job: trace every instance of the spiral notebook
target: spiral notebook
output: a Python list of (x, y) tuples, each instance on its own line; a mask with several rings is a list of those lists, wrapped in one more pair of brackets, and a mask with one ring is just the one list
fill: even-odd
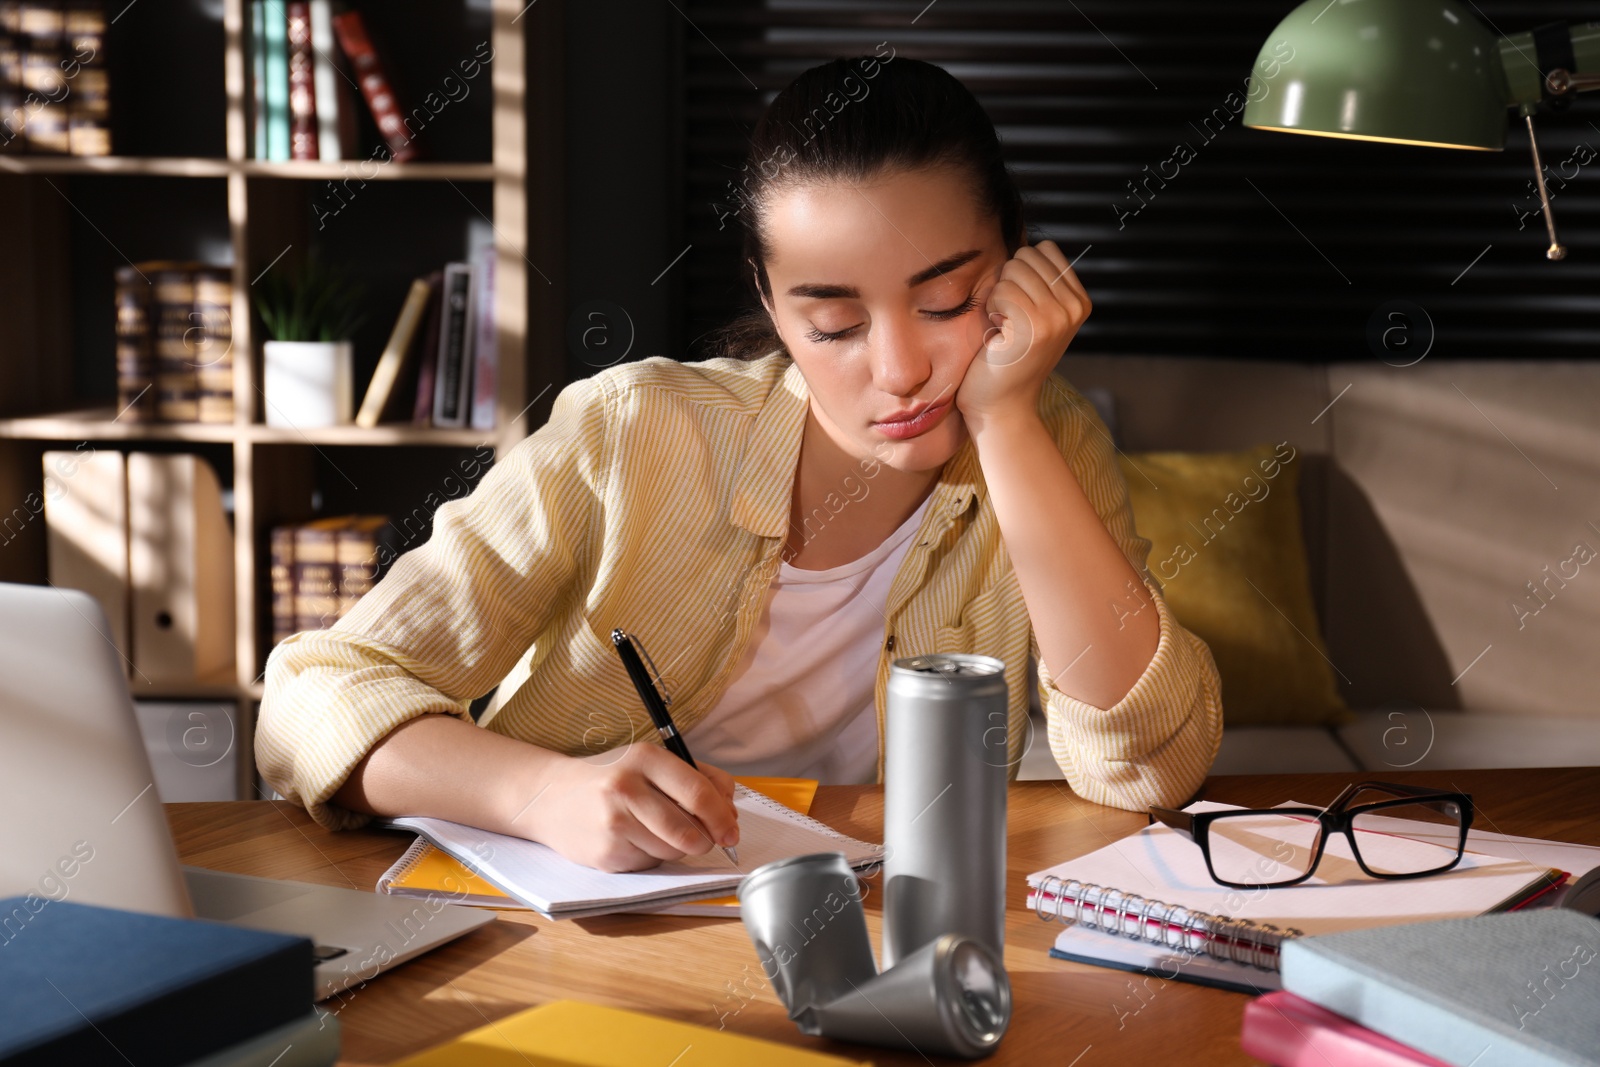
[[(1359, 869), (1342, 834), (1329, 840), (1317, 872), (1306, 883), (1284, 888), (1231, 889), (1212, 881), (1199, 846), (1177, 830), (1158, 823), (1086, 855), (1028, 876), (1028, 903), (1042, 919), (1068, 922), (1051, 955), (1233, 988), (1256, 990), (1277, 989), (1278, 947), (1285, 938), (1433, 919), (1466, 917), (1514, 907), (1560, 881), (1564, 873), (1518, 859), (1467, 852), (1455, 869), (1421, 879), (1373, 879)], [(1232, 809), (1232, 805), (1201, 801), (1184, 810), (1196, 812)], [(1384, 833), (1371, 832), (1372, 846), (1363, 838), (1363, 856), (1383, 847)], [(1153, 969), (1148, 945), (1157, 946), (1160, 970)], [(1405, 828), (1400, 820), (1389, 820), (1391, 831)]]
[[(468, 906), (521, 910), (527, 908), (481, 877), (464, 864), (419, 836), (398, 860), (378, 880), (375, 891), (386, 894), (422, 898), (447, 896), (452, 903)], [(802, 814), (808, 814), (819, 784), (815, 779), (775, 777), (739, 776), (736, 781)], [(652, 904), (638, 905), (635, 910), (665, 915), (740, 918), (737, 896), (727, 895), (667, 905)]]
[(519, 902), (551, 918), (578, 918), (634, 910), (644, 904), (676, 904), (734, 890), (747, 872), (774, 860), (817, 852), (842, 852), (850, 866), (860, 869), (882, 861), (883, 847), (845, 835), (740, 784), (734, 802), (740, 816), (739, 867), (735, 867), (719, 850), (664, 863), (645, 871), (612, 874), (571, 861), (546, 845), (440, 819), (414, 816), (376, 820), (375, 827), (412, 831), (468, 867), (472, 872)]

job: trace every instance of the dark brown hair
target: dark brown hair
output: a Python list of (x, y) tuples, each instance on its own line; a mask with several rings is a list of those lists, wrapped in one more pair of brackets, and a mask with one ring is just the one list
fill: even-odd
[(704, 338), (701, 358), (726, 357), (756, 359), (784, 346), (759, 298), (772, 296), (765, 265), (767, 248), (762, 222), (767, 198), (776, 190), (818, 182), (863, 181), (885, 170), (948, 166), (969, 176), (972, 192), (984, 213), (998, 221), (1009, 255), (1021, 244), (1022, 196), (1004, 162), (995, 126), (970, 90), (943, 68), (920, 60), (882, 55), (842, 57), (804, 71), (772, 100), (751, 135), (745, 164), (718, 213), (723, 223), (732, 218), (741, 229), (743, 248), (741, 266), (755, 305)]

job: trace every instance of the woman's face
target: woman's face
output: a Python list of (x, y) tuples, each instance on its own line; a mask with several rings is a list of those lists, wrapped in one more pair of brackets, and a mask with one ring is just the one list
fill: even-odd
[[(764, 302), (785, 345), (807, 380), (814, 417), (840, 448), (858, 459), (872, 458), (905, 472), (939, 469), (964, 442), (965, 428), (953, 398), (991, 325), (983, 306), (1008, 256), (996, 219), (981, 214), (961, 173), (943, 168), (883, 172), (862, 184), (811, 184), (783, 190), (769, 198), (764, 216), (773, 304)], [(925, 408), (928, 414), (907, 423), (903, 416)]]

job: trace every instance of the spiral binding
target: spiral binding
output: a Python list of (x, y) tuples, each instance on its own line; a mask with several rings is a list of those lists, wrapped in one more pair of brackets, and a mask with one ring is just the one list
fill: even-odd
[(389, 894), (393, 893), (393, 886), (404, 881), (414, 870), (431, 846), (425, 838), (418, 836), (407, 849), (399, 860), (380, 876), (377, 886), (377, 891)]
[[(1199, 936), (1206, 955), (1264, 970), (1277, 970), (1279, 947), (1284, 940), (1304, 935), (1300, 930), (1204, 912), (1057, 875), (1045, 875), (1034, 889), (1036, 914), (1042, 921), (1064, 921), (1101, 930), (1113, 936), (1122, 936), (1188, 952), (1190, 936)], [(1153, 922), (1158, 933), (1149, 932)]]

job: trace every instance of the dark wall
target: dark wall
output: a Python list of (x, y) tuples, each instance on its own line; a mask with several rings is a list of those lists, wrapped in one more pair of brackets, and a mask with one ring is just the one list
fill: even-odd
[(565, 5), (566, 69), (567, 249), (567, 364), (570, 378), (582, 378), (619, 361), (658, 354), (685, 359), (678, 337), (683, 260), (666, 269), (684, 248), (679, 172), (678, 85), (684, 19), (671, 3), (643, 4), (626, 0), (585, 0)]
[[(670, 351), (724, 321), (744, 302), (733, 226), (719, 231), (716, 203), (743, 162), (744, 139), (769, 99), (801, 70), (836, 56), (873, 53), (879, 46), (945, 66), (976, 93), (996, 123), (1026, 198), (1033, 240), (1049, 236), (1073, 256), (1096, 309), (1074, 346), (1088, 352), (1202, 355), (1301, 361), (1374, 358), (1368, 329), (1404, 322), (1415, 346), (1432, 339), (1434, 356), (1461, 358), (1593, 358), (1600, 348), (1600, 91), (1584, 95), (1566, 114), (1540, 119), (1545, 162), (1556, 184), (1555, 214), (1571, 256), (1563, 263), (1548, 263), (1526, 134), (1513, 127), (1503, 154), (1338, 141), (1246, 129), (1228, 109), (1229, 93), (1242, 94), (1256, 54), (1295, 0), (939, 0), (935, 4), (686, 0), (681, 7), (694, 28), (683, 32), (685, 187), (679, 209), (692, 250), (682, 263), (685, 319)], [(1547, 22), (1600, 20), (1600, 2), (1478, 1), (1465, 5), (1508, 34)], [(1169, 165), (1179, 145), (1189, 145), (1193, 159)]]

